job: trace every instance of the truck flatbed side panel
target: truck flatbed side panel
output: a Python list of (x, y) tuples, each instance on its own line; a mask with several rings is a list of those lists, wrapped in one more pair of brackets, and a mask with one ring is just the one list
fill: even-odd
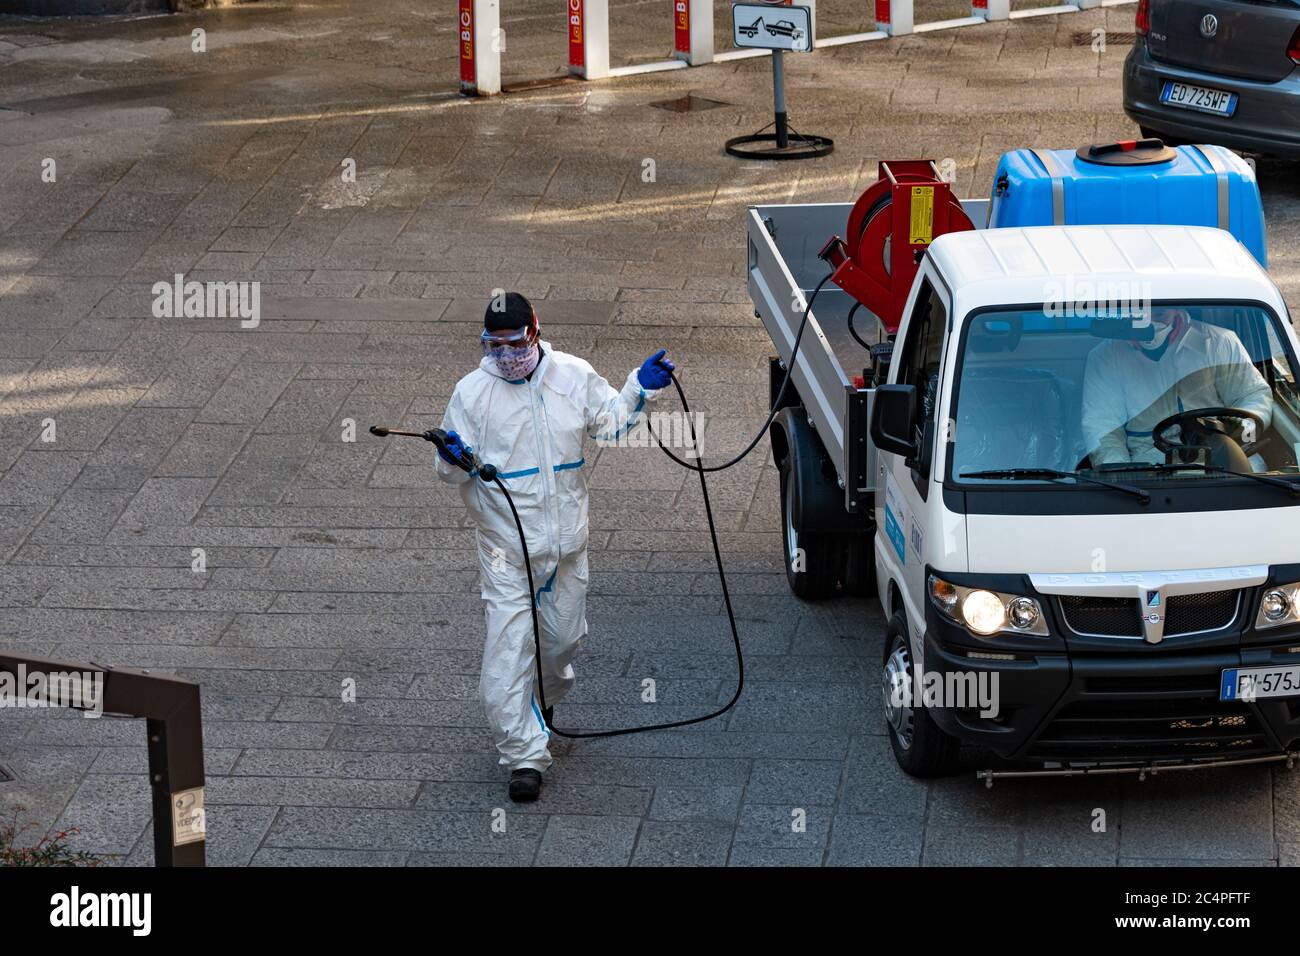
[[(755, 308), (782, 359), (788, 361), (802, 315), (801, 308), (830, 267), (816, 256), (833, 234), (843, 236), (852, 203), (778, 204), (749, 207), (746, 218), (748, 241), (748, 288)], [(814, 425), (841, 478), (847, 481), (851, 470), (847, 461), (845, 433), (852, 380), (870, 364), (869, 354), (848, 333), (847, 316), (855, 300), (829, 282), (818, 295), (802, 340), (792, 379)], [(855, 328), (866, 342), (876, 342), (881, 336), (878, 318), (863, 307), (855, 314)], [(988, 199), (962, 200), (963, 208), (979, 228), (987, 221)], [(867, 482), (874, 482), (874, 468), (867, 470)]]

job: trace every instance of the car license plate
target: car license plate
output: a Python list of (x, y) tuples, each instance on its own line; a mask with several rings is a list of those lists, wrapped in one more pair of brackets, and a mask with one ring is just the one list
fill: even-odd
[(1247, 701), (1265, 698), (1288, 697), (1300, 696), (1300, 665), (1283, 665), (1246, 668), (1232, 668), (1222, 671), (1220, 701), (1242, 700)]
[(1171, 106), (1225, 116), (1234, 115), (1238, 94), (1171, 81), (1165, 81), (1160, 97), (1161, 102)]

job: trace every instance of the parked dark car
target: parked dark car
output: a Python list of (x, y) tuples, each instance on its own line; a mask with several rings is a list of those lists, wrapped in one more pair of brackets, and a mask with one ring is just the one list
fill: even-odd
[(1136, 15), (1136, 42), (1126, 61), (1124, 77), (1124, 109), (1146, 136), (1157, 136), (1168, 142), (1207, 142), (1253, 152), (1300, 159), (1300, 0), (1140, 0)]

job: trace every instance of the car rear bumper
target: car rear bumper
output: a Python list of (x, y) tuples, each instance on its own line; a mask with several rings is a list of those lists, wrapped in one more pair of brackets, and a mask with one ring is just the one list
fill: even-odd
[[(1277, 83), (1261, 83), (1191, 70), (1158, 61), (1151, 56), (1144, 40), (1139, 39), (1126, 59), (1123, 96), (1125, 113), (1140, 125), (1175, 139), (1211, 143), (1248, 151), (1300, 159), (1300, 68)], [(1166, 79), (1237, 93), (1238, 102), (1233, 117), (1223, 117), (1165, 105), (1160, 102), (1160, 95)]]

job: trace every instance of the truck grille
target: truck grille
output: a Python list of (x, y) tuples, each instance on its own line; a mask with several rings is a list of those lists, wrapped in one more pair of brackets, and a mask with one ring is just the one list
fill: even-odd
[(1208, 757), (1267, 750), (1271, 743), (1258, 717), (1246, 703), (1219, 701), (1217, 674), (1148, 678), (1087, 678), (1084, 696), (1066, 705), (1049, 723), (1030, 749), (1045, 758), (1066, 759), (1072, 756), (1106, 759), (1143, 759)]
[(1218, 630), (1228, 627), (1236, 618), (1241, 593), (1239, 589), (1228, 590), (1171, 596), (1168, 600), (1165, 635), (1187, 634)]
[(1125, 637), (1140, 637), (1142, 633), (1137, 600), (1133, 598), (1121, 598), (1068, 595), (1060, 598), (1063, 614), (1067, 625), (1074, 633), (1091, 635)]
[[(1060, 605), (1067, 627), (1078, 635), (1141, 638), (1143, 633), (1139, 603), (1136, 598), (1119, 598), (1082, 595), (1060, 596)], [(1168, 596), (1164, 633), (1166, 637), (1214, 631), (1226, 628), (1237, 618), (1241, 593), (1239, 589)]]

